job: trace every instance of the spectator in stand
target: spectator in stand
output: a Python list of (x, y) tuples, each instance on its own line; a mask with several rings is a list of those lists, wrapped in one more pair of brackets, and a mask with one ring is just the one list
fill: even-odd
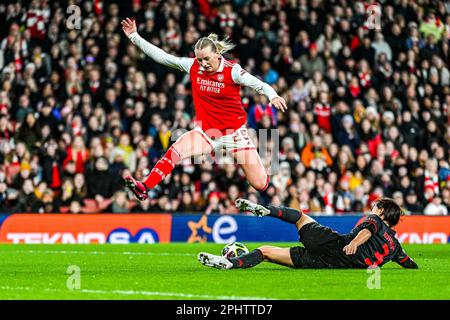
[(393, 194), (393, 198), (396, 204), (403, 208), (405, 204), (404, 199), (402, 192), (398, 191), (395, 191)]
[(447, 187), (443, 189), (442, 194), (442, 204), (446, 206), (447, 210), (447, 212), (450, 212), (450, 188)]
[(322, 138), (319, 136), (314, 136), (313, 141), (307, 144), (303, 150), (301, 156), (302, 161), (306, 167), (316, 171), (323, 172), (333, 164), (333, 161), (330, 156), (327, 150), (323, 145)]
[(112, 202), (108, 210), (109, 211), (113, 213), (126, 213), (130, 212), (130, 204), (126, 194), (124, 191), (117, 191), (112, 197)]
[(272, 179), (273, 186), (275, 187), (281, 199), (285, 199), (287, 195), (286, 193), (287, 189), (292, 183), (291, 173), (291, 169), (289, 163), (285, 161), (280, 164), (280, 168), (279, 173), (275, 175)]
[(227, 212), (225, 212), (225, 208), (221, 202), (220, 195), (218, 192), (211, 192), (208, 197), (208, 205), (204, 213), (208, 215), (214, 212), (223, 214)]
[(419, 215), (424, 213), (424, 207), (419, 203), (416, 191), (412, 188), (409, 188), (406, 194), (406, 200), (404, 208), (406, 209), (408, 214), (413, 215)]
[(342, 124), (343, 130), (339, 131), (338, 135), (337, 140), (341, 147), (342, 146), (349, 146), (354, 155), (359, 148), (360, 142), (358, 133), (355, 128), (354, 125), (354, 120), (352, 116), (350, 115), (345, 115), (342, 120)]
[(75, 173), (85, 173), (85, 164), (89, 158), (89, 152), (85, 145), (83, 138), (80, 136), (75, 136), (71, 145), (67, 149), (67, 155), (63, 162), (63, 170), (71, 160), (75, 163)]
[(179, 208), (178, 209), (183, 212), (193, 212), (197, 211), (193, 202), (193, 198), (191, 193), (187, 192), (183, 192), (181, 195), (181, 199)]
[(442, 199), (437, 196), (432, 199), (432, 201), (425, 207), (424, 212), (425, 215), (448, 215), (447, 207), (446, 206), (442, 204)]
[(74, 176), (73, 183), (73, 191), (74, 197), (81, 200), (87, 198), (88, 194), (88, 189), (86, 183), (84, 174), (78, 173)]
[(301, 66), (304, 71), (306, 77), (311, 77), (315, 71), (319, 71), (322, 75), (325, 71), (325, 64), (323, 60), (318, 53), (318, 51), (317, 44), (313, 42), (313, 43), (310, 44), (308, 53), (303, 54), (300, 59)]
[(16, 139), (25, 143), (28, 150), (40, 146), (41, 135), (40, 128), (37, 122), (36, 115), (32, 112), (30, 112), (25, 115), (24, 121), (21, 125), (17, 133)]
[(89, 198), (92, 198), (96, 200), (98, 206), (103, 206), (106, 200), (108, 200), (113, 194), (113, 178), (108, 171), (109, 167), (108, 160), (104, 157), (99, 157), (95, 162), (95, 166), (92, 171), (88, 175), (87, 186)]
[(82, 207), (80, 202), (76, 200), (72, 200), (69, 207), (69, 213), (77, 214), (82, 213)]
[(249, 112), (248, 123), (248, 127), (256, 130), (262, 126), (260, 124), (263, 118), (266, 114), (270, 118), (271, 126), (276, 127), (277, 125), (277, 110), (269, 104), (265, 96), (255, 97), (255, 104), (250, 107)]
[(224, 204), (225, 208), (224, 209), (226, 213), (233, 214), (238, 214), (239, 212), (235, 205), (235, 201), (239, 198), (239, 190), (237, 186), (235, 185), (231, 185), (228, 189), (228, 190)]
[(266, 61), (263, 62), (261, 66), (261, 70), (263, 79), (264, 82), (270, 84), (274, 84), (278, 81), (279, 77), (279, 76), (278, 72), (273, 69), (270, 62), (266, 60)]

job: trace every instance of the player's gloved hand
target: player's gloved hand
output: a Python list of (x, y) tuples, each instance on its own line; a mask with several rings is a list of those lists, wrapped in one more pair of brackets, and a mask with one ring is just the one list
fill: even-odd
[(348, 245), (343, 248), (343, 251), (348, 255), (352, 255), (356, 253), (357, 249), (358, 246), (355, 244), (351, 242)]
[(288, 109), (284, 98), (278, 96), (274, 98), (270, 101), (270, 104), (279, 110), (283, 112)]

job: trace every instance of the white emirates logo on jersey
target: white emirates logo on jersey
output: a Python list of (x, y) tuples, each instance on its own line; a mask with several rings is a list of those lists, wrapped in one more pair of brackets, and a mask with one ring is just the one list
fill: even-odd
[(211, 80), (197, 78), (197, 84), (198, 84), (201, 91), (209, 92), (220, 93), (221, 89), (224, 88), (225, 88), (225, 84)]

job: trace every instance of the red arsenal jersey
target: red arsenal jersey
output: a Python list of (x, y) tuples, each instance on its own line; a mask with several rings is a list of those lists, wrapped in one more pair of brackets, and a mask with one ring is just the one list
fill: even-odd
[(196, 116), (195, 120), (195, 124), (201, 127), (210, 137), (215, 138), (222, 135), (231, 134), (247, 122), (247, 114), (241, 102), (240, 89), (240, 85), (234, 82), (232, 76), (232, 69), (235, 63), (227, 60), (222, 57), (222, 61), (218, 71), (212, 74), (209, 74), (203, 70), (196, 59), (190, 69), (190, 76), (192, 84), (192, 93)]

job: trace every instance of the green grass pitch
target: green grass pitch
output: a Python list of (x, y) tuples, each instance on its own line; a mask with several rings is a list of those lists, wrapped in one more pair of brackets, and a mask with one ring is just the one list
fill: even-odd
[[(394, 263), (389, 263), (380, 270), (380, 289), (369, 289), (367, 283), (375, 283), (366, 270), (296, 270), (268, 263), (264, 263), (252, 269), (222, 270), (204, 267), (196, 260), (196, 255), (200, 250), (218, 254), (223, 246), (216, 244), (172, 244), (149, 245), (0, 245), (0, 299), (147, 299), (182, 300), (276, 299), (450, 299), (450, 245), (404, 245), (405, 250), (420, 266), (420, 270), (406, 270)], [(261, 244), (247, 243), (250, 251)], [(275, 244), (282, 247), (292, 245), (285, 244)]]

